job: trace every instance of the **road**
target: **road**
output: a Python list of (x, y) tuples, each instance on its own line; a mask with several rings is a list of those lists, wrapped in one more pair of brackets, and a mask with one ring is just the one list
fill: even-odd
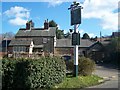
[[(119, 73), (117, 69), (118, 68), (112, 68), (111, 64), (110, 66), (109, 64), (107, 67), (99, 65), (97, 65), (96, 68), (95, 72), (93, 73), (101, 77), (103, 77), (105, 82), (99, 85), (90, 87), (88, 88), (118, 88), (119, 86), (119, 90), (120, 90), (120, 89), (119, 85), (120, 83), (118, 79), (120, 78), (120, 74), (118, 77), (118, 73)], [(118, 83), (119, 83), (119, 84), (118, 84)]]

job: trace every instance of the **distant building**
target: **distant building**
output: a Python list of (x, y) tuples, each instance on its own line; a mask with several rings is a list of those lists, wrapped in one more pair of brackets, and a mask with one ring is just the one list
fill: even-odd
[[(109, 44), (109, 41), (105, 42), (107, 41), (101, 41), (103, 42), (95, 41), (97, 42), (93, 41), (92, 41), (88, 39), (81, 39), (80, 41), (80, 45), (78, 47), (78, 55), (81, 56), (89, 57), (96, 61), (100, 61), (104, 58), (105, 54), (104, 51), (105, 53), (105, 46)], [(60, 39), (58, 40), (57, 40), (55, 48), (55, 50), (54, 54), (57, 55), (63, 56), (66, 55), (73, 56), (74, 54), (74, 46), (71, 45), (71, 39)]]
[(8, 51), (8, 46), (11, 40), (12, 39), (3, 39), (2, 41), (1, 39), (0, 46), (0, 57), (2, 57), (6, 55), (7, 55)]
[(97, 38), (96, 41), (100, 41), (101, 42), (106, 41), (111, 39), (111, 37), (100, 37), (102, 38)]
[(112, 37), (120, 37), (120, 32), (113, 32), (112, 35)]
[[(57, 39), (56, 45), (55, 49), (56, 47), (56, 54), (60, 55), (61, 53), (61, 55), (64, 54), (73, 54), (73, 50), (74, 46), (72, 46), (71, 39), (59, 39), (58, 41)], [(86, 55), (88, 50), (90, 49), (88, 48), (91, 48), (95, 45), (97, 45), (95, 44), (99, 42), (92, 41), (88, 39), (80, 39), (80, 45), (78, 46), (79, 48), (79, 55)]]
[[(56, 55), (58, 52), (59, 55), (62, 54), (60, 55), (65, 54), (73, 54), (73, 50), (74, 46), (72, 46), (72, 40), (70, 39), (58, 39), (56, 42), (56, 47), (55, 45), (56, 53), (55, 51)], [(82, 54), (83, 54), (84, 50), (85, 52), (87, 48), (88, 48), (96, 42), (93, 42), (87, 39), (81, 39), (80, 41), (80, 45), (78, 46), (79, 48), (79, 55)]]

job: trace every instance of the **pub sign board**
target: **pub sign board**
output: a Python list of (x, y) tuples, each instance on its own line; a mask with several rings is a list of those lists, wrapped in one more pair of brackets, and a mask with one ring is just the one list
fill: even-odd
[(71, 10), (71, 26), (77, 24), (81, 24), (81, 8), (78, 8)]
[(80, 45), (80, 33), (74, 33), (76, 32), (72, 33), (72, 45)]

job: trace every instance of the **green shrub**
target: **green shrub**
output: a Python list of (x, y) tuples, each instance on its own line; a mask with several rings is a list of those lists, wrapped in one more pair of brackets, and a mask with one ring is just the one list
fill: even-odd
[[(78, 74), (81, 75), (85, 76), (89, 75), (93, 74), (92, 73), (95, 69), (95, 62), (89, 58), (83, 57), (79, 57), (78, 62)], [(74, 61), (73, 60), (69, 62), (68, 66), (68, 70), (73, 71), (74, 69)]]
[(15, 68), (15, 64), (16, 62), (17, 61), (13, 60), (12, 61), (5, 58), (3, 59), (2, 60), (2, 87), (6, 88), (6, 86), (8, 90), (9, 89), (13, 86), (13, 77)]
[(66, 67), (64, 61), (65, 60), (63, 60), (58, 57), (42, 57), (38, 59), (25, 59), (9, 60), (2, 60), (3, 62), (3, 88), (6, 88), (6, 86), (8, 90), (9, 88), (13, 89), (18, 88), (26, 89), (30, 90), (29, 89), (48, 88), (51, 88), (54, 84), (62, 82), (62, 81), (64, 78), (66, 74)]
[(95, 69), (95, 62), (89, 58), (81, 57), (79, 59), (79, 67), (78, 71), (80, 75), (82, 75), (86, 76), (87, 75), (91, 75), (92, 73)]

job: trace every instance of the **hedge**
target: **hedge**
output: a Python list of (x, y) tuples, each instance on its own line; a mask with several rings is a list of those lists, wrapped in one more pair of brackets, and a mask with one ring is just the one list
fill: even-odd
[[(95, 70), (95, 66), (96, 66), (94, 61), (89, 58), (83, 57), (79, 57), (78, 62), (78, 74), (84, 76), (91, 75), (94, 70)], [(68, 70), (73, 71), (74, 69), (74, 62), (72, 59), (69, 63), (68, 61)]]
[(53, 87), (53, 85), (57, 84), (63, 82), (61, 81), (65, 78), (66, 72), (66, 67), (64, 62), (65, 61), (58, 57), (42, 57), (38, 59), (13, 59), (11, 60), (7, 59), (3, 59), (2, 62), (3, 63), (2, 67), (2, 85), (3, 89), (13, 89), (13, 90), (17, 88), (18, 90), (18, 88), (27, 90), (31, 89), (35, 90), (33, 89), (45, 88), (49, 88)]

